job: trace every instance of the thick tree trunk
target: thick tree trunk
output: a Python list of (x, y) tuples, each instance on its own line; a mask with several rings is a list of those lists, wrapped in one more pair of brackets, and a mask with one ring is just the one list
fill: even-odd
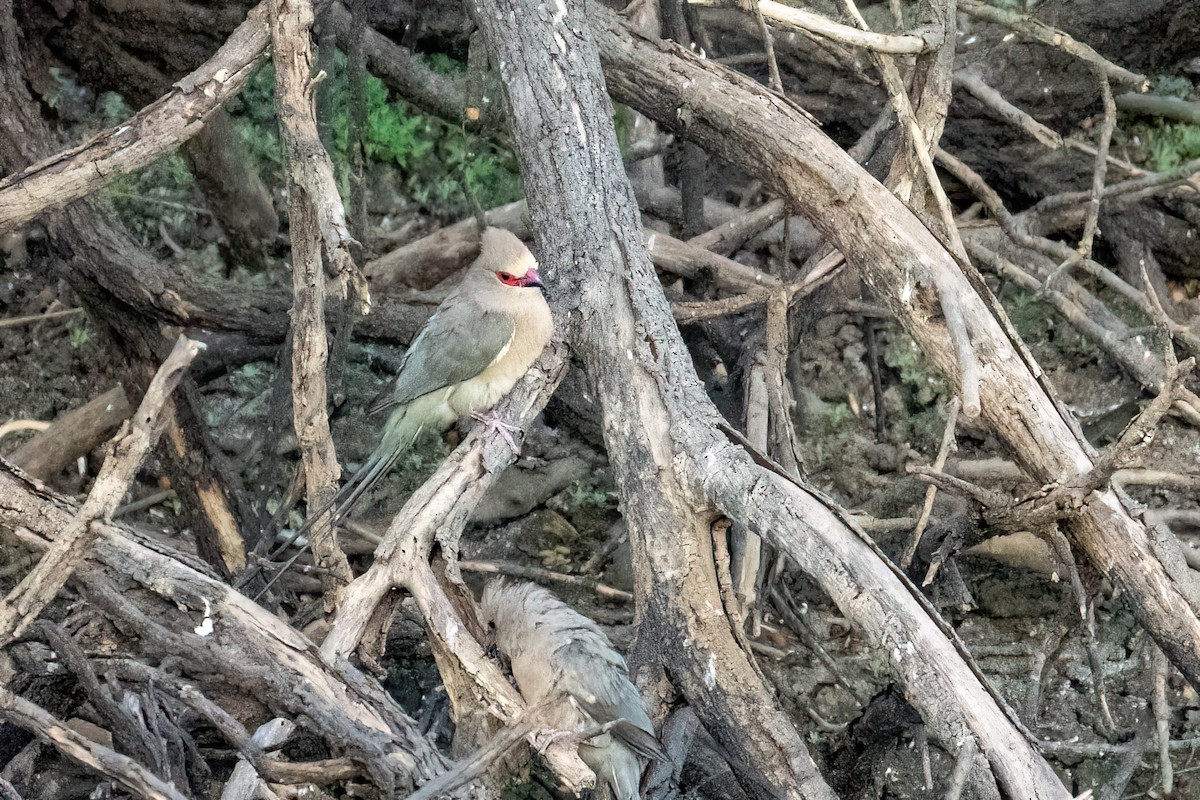
[[(981, 373), (980, 391), (984, 418), (1032, 475), (1043, 481), (1070, 484), (1086, 475), (1093, 464), (1069, 421), (1062, 417), (1032, 366), (1023, 362), (1020, 344), (1012, 342), (992, 311), (937, 239), (896, 198), (867, 174), (803, 115), (746, 78), (678, 50), (671, 54), (630, 34), (613, 13), (591, 3), (591, 20), (600, 45), (610, 89), (614, 95), (734, 163), (755, 171), (802, 210), (840, 251), (860, 267), (868, 283), (921, 347), (935, 367), (957, 384), (960, 369), (942, 315), (939, 293), (952, 293), (963, 307)], [(1139, 620), (1193, 685), (1200, 685), (1200, 600), (1188, 575), (1165, 567), (1158, 555), (1161, 545), (1133, 518), (1111, 490), (1099, 490), (1072, 517), (1069, 528), (1077, 545), (1100, 569), (1126, 587)], [(678, 108), (689, 108), (688, 125), (679, 122)]]
[[(604, 432), (633, 546), (640, 619), (634, 662), (659, 669), (684, 695), (726, 753), (746, 790), (754, 796), (830, 796), (792, 727), (768, 693), (721, 607), (711, 541), (722, 511), (772, 539), (818, 581), (869, 638), (888, 651), (897, 674), (948, 748), (968, 755), (976, 786), (985, 796), (997, 794), (969, 738), (976, 739), (1007, 793), (1019, 797), (1066, 798), (1066, 790), (964, 663), (913, 592), (819, 498), (757, 464), (731, 440), (695, 374), (641, 240), (635, 201), (621, 169), (609, 108), (596, 71), (596, 49), (578, 12), (554, 15), (521, 0), (477, 3), (477, 16), (510, 94), (513, 138), (518, 147), (534, 227), (553, 289), (580, 300), (574, 315), (577, 349), (594, 384), (604, 415)], [(604, 50), (623, 46), (601, 25)], [(853, 179), (847, 176), (841, 203), (851, 203)], [(667, 62), (654, 65), (667, 75), (680, 65)], [(655, 82), (644, 73), (628, 80)]]

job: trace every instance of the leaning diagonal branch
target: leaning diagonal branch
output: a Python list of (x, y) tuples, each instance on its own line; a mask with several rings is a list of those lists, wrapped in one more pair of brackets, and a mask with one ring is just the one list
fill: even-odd
[(91, 524), (98, 519), (109, 520), (119, 505), (147, 453), (156, 442), (163, 428), (160, 412), (189, 365), (202, 348), (202, 344), (181, 336), (153, 379), (135, 415), (113, 442), (111, 452), (99, 474), (88, 497), (72, 521), (29, 574), (11, 591), (0, 608), (0, 643), (6, 643), (25, 630), (64, 585), (85, 554), (93, 538)]
[[(957, 289), (981, 368), (982, 418), (1009, 446), (1032, 476), (1045, 482), (1085, 473), (1093, 466), (1089, 456), (1029, 365), (1016, 356), (1021, 350), (937, 239), (895, 198), (845, 155), (805, 118), (754, 83), (718, 65), (701, 61), (678, 49), (665, 50), (640, 42), (595, 4), (589, 4), (592, 26), (600, 40), (607, 86), (614, 96), (760, 178), (803, 212), (864, 272), (864, 277), (940, 371), (955, 377), (959, 371), (953, 351), (946, 347), (947, 330), (937, 314), (932, 294), (938, 285)], [(1137, 617), (1191, 682), (1200, 683), (1200, 619), (1187, 589), (1168, 573), (1158, 558), (1144, 525), (1132, 518), (1114, 491), (1093, 492), (1086, 509), (1068, 526), (1074, 545), (1127, 590)], [(692, 112), (684, 126), (674, 112), (683, 102)]]
[(105, 775), (142, 800), (187, 800), (175, 787), (159, 778), (139, 763), (74, 731), (44, 709), (0, 686), (0, 718), (18, 727), (31, 731), (52, 745), (65, 757), (87, 768)]
[(178, 82), (166, 94), (124, 122), (81, 145), (54, 155), (0, 181), (0, 233), (15, 229), (47, 210), (58, 208), (85, 196), (123, 175), (147, 165), (197, 134), (207, 120), (222, 104), (237, 93), (266, 56), (270, 40), (265, 3), (255, 7), (212, 58)]

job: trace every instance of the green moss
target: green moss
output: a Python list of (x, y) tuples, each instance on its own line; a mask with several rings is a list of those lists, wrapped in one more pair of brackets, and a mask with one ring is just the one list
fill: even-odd
[[(1192, 159), (1200, 158), (1200, 125), (1140, 115), (1134, 116), (1123, 115), (1120, 126), (1114, 135), (1114, 143), (1129, 152), (1132, 161), (1158, 172), (1167, 172)], [(1152, 79), (1150, 94), (1166, 97), (1186, 99), (1196, 91), (1193, 83), (1183, 76), (1159, 75)]]

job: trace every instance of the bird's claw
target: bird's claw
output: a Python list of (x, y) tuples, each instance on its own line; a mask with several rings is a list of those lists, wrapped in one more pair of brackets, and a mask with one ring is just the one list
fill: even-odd
[(485, 424), (487, 433), (498, 433), (514, 453), (519, 453), (520, 449), (515, 440), (513, 434), (520, 432), (522, 428), (503, 421), (494, 409), (484, 414), (476, 412), (471, 415), (475, 420)]

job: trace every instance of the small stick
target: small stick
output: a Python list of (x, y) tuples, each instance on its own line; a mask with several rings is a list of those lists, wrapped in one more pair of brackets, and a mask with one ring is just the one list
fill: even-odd
[(0, 329), (8, 329), (66, 317), (78, 315), (84, 313), (83, 308), (71, 308), (67, 309), (47, 312), (40, 314), (0, 319)]
[(956, 756), (955, 765), (950, 778), (950, 783), (944, 796), (946, 800), (959, 800), (962, 794), (979, 752), (978, 747), (973, 737), (968, 736), (961, 745)]
[(1004, 120), (1025, 132), (1047, 147), (1054, 150), (1063, 146), (1062, 136), (1007, 100), (995, 89), (987, 83), (976, 68), (968, 68), (954, 73), (953, 78), (954, 85), (965, 90)]
[(1104, 58), (1091, 47), (1076, 40), (1066, 33), (1030, 17), (991, 6), (975, 0), (959, 0), (957, 10), (972, 16), (1002, 25), (1050, 46), (1056, 47), (1073, 56), (1101, 68), (1110, 79), (1120, 82), (1140, 86), (1147, 84), (1146, 77), (1123, 68)]
[(926, 725), (919, 723), (916, 727), (914, 738), (914, 742), (921, 755), (922, 772), (924, 784), (924, 788), (927, 793), (932, 793), (934, 789), (928, 741), (928, 735)]
[(1116, 734), (1117, 729), (1108, 704), (1103, 669), (1103, 662), (1101, 658), (1095, 633), (1095, 602), (1087, 602), (1086, 607), (1086, 615), (1084, 629), (1084, 643), (1092, 675), (1093, 688), (1101, 715), (1102, 734), (1111, 738)]
[(1097, 77), (1104, 109), (1104, 119), (1097, 137), (1097, 151), (1093, 173), (1093, 179), (1082, 238), (1077, 249), (1083, 258), (1090, 258), (1092, 251), (1094, 238), (1097, 231), (1100, 206), (1104, 188), (1107, 168), (1107, 158), (1112, 137), (1116, 122), (1116, 107), (1108, 79), (1102, 70), (1097, 69)]
[(1173, 796), (1174, 772), (1170, 756), (1170, 707), (1167, 700), (1166, 692), (1169, 664), (1161, 649), (1153, 646), (1154, 690), (1152, 696), (1152, 706), (1155, 720), (1158, 742), (1160, 769), (1163, 797)]
[[(931, 153), (934, 146), (920, 127), (900, 73), (891, 56), (876, 52), (872, 54), (891, 100), (892, 104), (913, 154), (917, 159), (927, 186), (935, 201), (951, 252), (960, 260), (965, 262), (969, 260), (955, 223), (952, 210), (933, 163)], [(842, 0), (845, 9), (861, 30), (868, 31), (869, 27), (856, 6), (854, 0)], [(964, 402), (964, 413), (971, 417), (971, 404)], [(898, 193), (902, 200), (908, 200), (907, 192)]]
[[(918, 548), (931, 515), (937, 492), (937, 486), (931, 483), (926, 490), (923, 508), (908, 544), (903, 553), (900, 564), (902, 569), (906, 569), (910, 566)], [(960, 399), (956, 396), (951, 399), (946, 424), (940, 446), (932, 468), (935, 472), (940, 473), (944, 470), (946, 461), (951, 451), (955, 449), (955, 434), (960, 403)]]
[(404, 800), (430, 800), (441, 797), (448, 797), (456, 789), (472, 781), (486, 773), (490, 766), (527, 736), (540, 727), (533, 721), (536, 709), (531, 709), (517, 722), (502, 729), (482, 748), (467, 758), (455, 764), (453, 768), (427, 783), (419, 790), (407, 796)]
[(623, 521), (619, 521), (611, 527), (604, 543), (598, 548), (581, 568), (580, 572), (585, 575), (593, 575), (598, 573), (622, 542), (627, 541), (628, 537), (628, 530)]
[(770, 88), (781, 95), (783, 95), (782, 81), (774, 49), (773, 37), (761, 7), (762, 3), (754, 0), (747, 0), (755, 17), (763, 43), (764, 51), (768, 67)]
[(458, 567), (465, 571), (512, 576), (538, 581), (551, 582), (588, 589), (607, 599), (630, 603), (635, 599), (631, 593), (616, 588), (592, 578), (561, 573), (541, 568), (505, 561), (466, 560), (458, 562)]
[(868, 50), (875, 53), (902, 55), (912, 55), (922, 53), (931, 48), (922, 36), (911, 34), (884, 34), (856, 28), (835, 22), (821, 15), (806, 11), (772, 0), (759, 0), (758, 6), (762, 14), (783, 27), (796, 28), (839, 43)]

